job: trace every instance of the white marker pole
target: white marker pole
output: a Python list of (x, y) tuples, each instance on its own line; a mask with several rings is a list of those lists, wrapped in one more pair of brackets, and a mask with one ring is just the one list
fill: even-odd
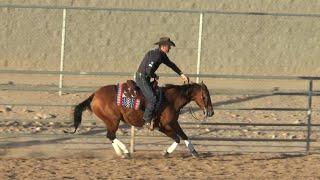
[[(131, 126), (131, 132), (130, 147), (130, 153), (133, 154), (135, 150), (135, 127), (133, 126)], [(134, 80), (136, 80), (136, 77), (134, 73)]]
[(200, 66), (201, 64), (201, 52), (202, 38), (202, 34), (203, 18), (203, 13), (200, 13), (199, 27), (198, 40), (198, 47), (197, 62), (197, 75), (196, 82), (199, 83)]
[(63, 78), (63, 74), (60, 73), (63, 72), (64, 62), (64, 57), (65, 41), (65, 36), (66, 20), (66, 9), (63, 9), (63, 16), (61, 37), (61, 43), (60, 60), (60, 70), (59, 87), (59, 93), (60, 97), (62, 94)]
[(133, 154), (135, 150), (135, 127), (133, 126), (131, 126), (131, 132), (130, 147), (130, 153)]

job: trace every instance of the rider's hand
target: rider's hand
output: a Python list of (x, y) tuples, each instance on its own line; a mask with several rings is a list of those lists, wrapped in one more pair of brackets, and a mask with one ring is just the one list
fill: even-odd
[(184, 74), (182, 74), (180, 75), (183, 80), (188, 83), (189, 83), (189, 77), (188, 77)]

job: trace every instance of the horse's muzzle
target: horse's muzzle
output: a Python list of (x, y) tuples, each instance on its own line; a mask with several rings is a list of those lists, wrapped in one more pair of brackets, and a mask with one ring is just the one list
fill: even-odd
[(214, 115), (214, 111), (212, 107), (211, 108), (210, 107), (208, 111), (207, 109), (207, 114), (205, 114), (209, 117), (212, 117)]
[(208, 116), (211, 117), (214, 115), (214, 111), (212, 110), (208, 112)]

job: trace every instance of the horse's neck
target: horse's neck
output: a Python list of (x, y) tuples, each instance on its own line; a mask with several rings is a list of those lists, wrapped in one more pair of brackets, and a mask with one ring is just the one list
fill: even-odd
[(177, 108), (180, 110), (181, 109), (189, 103), (191, 102), (191, 99), (184, 99), (179, 103), (177, 104)]
[[(175, 88), (173, 97), (173, 102), (171, 103), (173, 103), (176, 110), (180, 110), (181, 109), (191, 101), (192, 99), (191, 95), (192, 91), (193, 90), (188, 90), (188, 93), (184, 92), (179, 88), (181, 87), (176, 87), (178, 88)], [(191, 86), (190, 88), (192, 88)]]

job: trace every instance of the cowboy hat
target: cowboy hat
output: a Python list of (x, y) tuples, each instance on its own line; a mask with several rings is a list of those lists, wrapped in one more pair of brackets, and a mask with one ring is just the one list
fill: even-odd
[(171, 38), (167, 37), (161, 37), (159, 41), (153, 44), (158, 45), (162, 45), (166, 44), (170, 46), (174, 46), (175, 47), (176, 46), (174, 42), (169, 39)]

